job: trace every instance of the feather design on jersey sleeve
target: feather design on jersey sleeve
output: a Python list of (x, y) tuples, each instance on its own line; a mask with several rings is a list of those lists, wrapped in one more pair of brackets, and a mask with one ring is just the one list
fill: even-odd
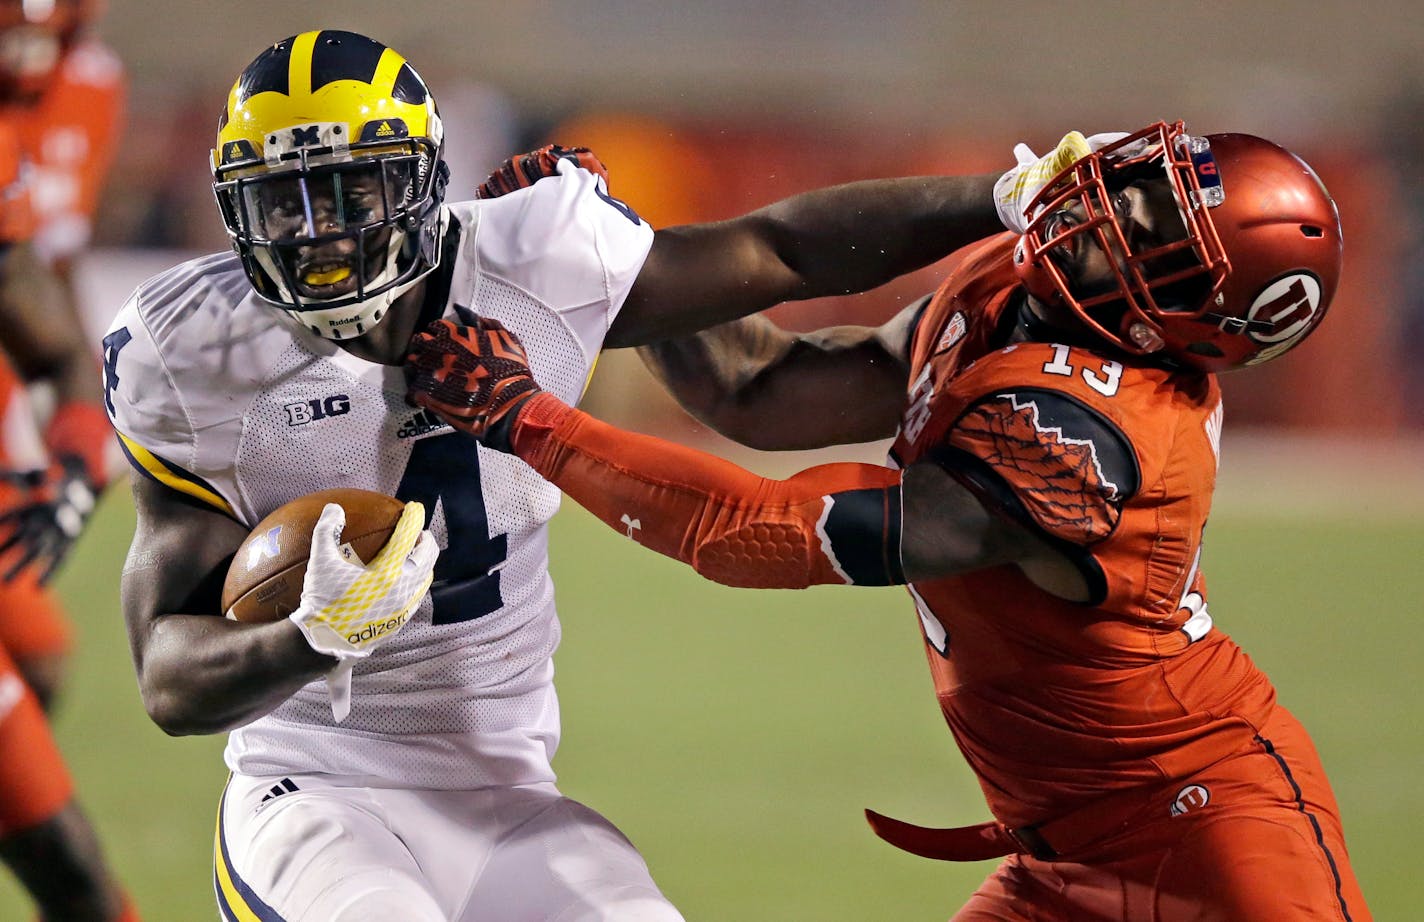
[[(961, 418), (950, 435), (950, 443), (987, 466), (1009, 488), (1030, 518), (1049, 535), (1081, 546), (1105, 539), (1117, 527), (1125, 494), (1116, 474), (1106, 472), (1120, 465), (1104, 463), (1103, 452), (1121, 453), (1120, 444), (1105, 444), (1094, 426), (1074, 426), (1071, 420), (1049, 419), (1041, 404), (1048, 395), (1002, 393), (978, 403)], [(1056, 396), (1054, 417), (1061, 417), (1065, 399)]]

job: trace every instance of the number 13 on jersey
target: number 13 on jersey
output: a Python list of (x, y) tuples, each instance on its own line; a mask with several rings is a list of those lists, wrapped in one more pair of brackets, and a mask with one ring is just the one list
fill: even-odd
[[(1102, 360), (1098, 356), (1090, 356), (1093, 364), (1101, 365), (1096, 371), (1085, 365), (1081, 370), (1082, 379), (1094, 390), (1106, 397), (1112, 397), (1117, 393), (1124, 366), (1118, 361)], [(1070, 361), (1072, 350), (1069, 346), (1053, 344), (1054, 358), (1043, 365), (1043, 373), (1071, 377), (1077, 369)]]

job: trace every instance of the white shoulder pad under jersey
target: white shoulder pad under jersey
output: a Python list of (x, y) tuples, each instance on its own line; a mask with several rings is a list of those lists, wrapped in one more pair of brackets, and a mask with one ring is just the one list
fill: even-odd
[(236, 256), (226, 252), (189, 261), (143, 283), (120, 310), (103, 340), (105, 404), (130, 463), (141, 473), (242, 520), (232, 469), (243, 431), (243, 418), (253, 394), (260, 389), (275, 360), (292, 344), (295, 324), (257, 299)]
[[(590, 364), (637, 277), (652, 244), (653, 230), (627, 205), (608, 195), (598, 176), (560, 160), (558, 176), (543, 179), (522, 190), (498, 198), (451, 205), (452, 214), (469, 229), (464, 236), (461, 262), (452, 281), (452, 301), (482, 314), (501, 318), (491, 301), (499, 301), (498, 289), (504, 286), (532, 296), (560, 319), (583, 345)], [(477, 277), (486, 290), (468, 292)], [(461, 296), (474, 296), (475, 305)]]

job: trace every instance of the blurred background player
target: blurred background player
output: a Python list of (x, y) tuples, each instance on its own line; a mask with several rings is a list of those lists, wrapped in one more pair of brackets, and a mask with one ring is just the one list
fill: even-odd
[(102, 8), (102, 0), (0, 0), (0, 120), (17, 133), (28, 168), (28, 179), (36, 215), (35, 248), (42, 258), (58, 267), (61, 278), (72, 282), (73, 259), (90, 241), (94, 211), (122, 130), (125, 99), (125, 74), (120, 60), (91, 30)]
[(1045, 159), (1025, 154), (995, 189), (1008, 232), (962, 250), (941, 287), (880, 328), (842, 327), (796, 337), (757, 317), (646, 350), (657, 371), (699, 416), (726, 434), (765, 449), (815, 447), (895, 436), (888, 466), (831, 463), (776, 482), (699, 452), (608, 426), (539, 391), (512, 335), (490, 320), (461, 328), (442, 320), (414, 341), (412, 400), (492, 447), (516, 454), (619, 532), (730, 586), (796, 588), (814, 584), (909, 585), (942, 711), (996, 821), (957, 829), (929, 829), (869, 813), (879, 836), (923, 857), (965, 861), (1008, 856), (954, 917), (959, 922), (1367, 920), (1370, 916), (1346, 852), (1338, 807), (1310, 739), (1245, 653), (1211, 621), (1200, 553), (1215, 484), (1223, 415), (1216, 372), (1267, 362), (1295, 347), (1320, 325), (1339, 282), (1342, 242), (1335, 204), (1308, 165), (1274, 143), (1241, 133), (1190, 137), (1181, 124), (1157, 123), (1131, 135), (1069, 136)]
[[(101, 406), (97, 356), (85, 341), (74, 291), (74, 261), (88, 243), (101, 185), (117, 146), (124, 104), (124, 73), (117, 57), (89, 31), (101, 0), (0, 0), (0, 128), (17, 144), (32, 224), (25, 237), (37, 258), (51, 270), (40, 284), (47, 287), (44, 304), (22, 296), (8, 299), (6, 312), (25, 312), (24, 325), (15, 324), (11, 313), (0, 339), (8, 363), (0, 362), (0, 407), (7, 431), (24, 428), (37, 411), (45, 418), (44, 443), (49, 455), (0, 459), (12, 471), (29, 471), (33, 498), (40, 507), (71, 493), (74, 502), (84, 506), (82, 491), (97, 492), (106, 480), (105, 456), (113, 439)], [(23, 556), (15, 556), (13, 544), (0, 588), (0, 643), (10, 652), (45, 707), (50, 708), (59, 689), (71, 631), (57, 597), (41, 584), (77, 533), (73, 517), (56, 520), (42, 507), (8, 521)], [(27, 406), (26, 388), (41, 385), (35, 407)], [(14, 565), (28, 558), (38, 563), (14, 573)]]
[[(23, 385), (10, 373), (0, 379), (0, 395), (5, 409), (0, 454), (6, 473), (0, 487), (0, 534), (9, 548), (0, 560), (7, 583), (0, 599), (8, 622), (23, 625), (27, 619), (53, 618), (52, 597), (38, 587), (78, 533), (93, 505), (95, 478), (85, 468), (83, 458), (93, 457), (111, 437), (107, 432), (65, 431), (64, 420), (84, 417), (97, 392), (96, 368), (77, 324), (56, 324), (67, 302), (63, 286), (26, 241), (33, 228), (26, 190), (18, 178), (22, 166), (18, 143), (5, 126), (0, 126), (0, 343), (26, 373), (49, 379), (64, 409), (49, 430), (49, 453), (31, 416)], [(106, 866), (96, 835), (75, 801), (72, 781), (55, 743), (37, 695), (9, 652), (0, 644), (0, 855), (37, 903), (43, 922), (135, 922), (138, 918)]]

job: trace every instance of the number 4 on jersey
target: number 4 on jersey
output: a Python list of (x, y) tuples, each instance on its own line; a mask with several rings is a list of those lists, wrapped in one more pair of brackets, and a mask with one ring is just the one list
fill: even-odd
[(435, 567), (431, 594), (434, 604), (432, 624), (452, 624), (473, 620), (502, 608), (499, 567), (507, 558), (507, 534), (491, 536), (482, 490), (478, 452), (473, 442), (453, 434), (428, 438), (416, 443), (396, 497), (404, 501), (418, 500), (424, 504), (428, 515), (435, 516), (437, 507), (443, 512), (447, 530), (447, 543)]

